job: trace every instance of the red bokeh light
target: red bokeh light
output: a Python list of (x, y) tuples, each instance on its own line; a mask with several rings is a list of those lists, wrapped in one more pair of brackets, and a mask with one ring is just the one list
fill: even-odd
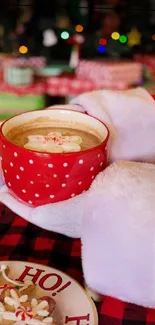
[(105, 38), (101, 38), (99, 42), (100, 45), (106, 45), (107, 44), (107, 40)]

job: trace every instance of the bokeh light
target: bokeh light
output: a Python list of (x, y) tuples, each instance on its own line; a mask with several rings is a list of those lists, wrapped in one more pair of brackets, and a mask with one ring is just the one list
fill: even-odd
[(103, 46), (107, 44), (107, 40), (105, 38), (101, 38), (99, 42), (100, 45), (104, 45)]
[(118, 40), (120, 36), (121, 35), (117, 32), (113, 32), (111, 35), (111, 38), (114, 40)]
[(82, 25), (76, 25), (75, 28), (76, 32), (82, 32), (84, 28), (83, 27)]
[(155, 34), (152, 35), (152, 40), (155, 41)]
[(122, 43), (126, 43), (127, 41), (127, 37), (124, 35), (122, 35), (119, 37), (119, 41)]
[(25, 46), (23, 45), (19, 47), (19, 51), (21, 54), (25, 54), (28, 53), (28, 48)]
[(65, 40), (67, 40), (69, 37), (70, 36), (68, 32), (67, 31), (63, 31), (61, 34), (61, 38)]
[(106, 51), (106, 47), (102, 45), (99, 45), (97, 49), (97, 51), (101, 53), (105, 53)]

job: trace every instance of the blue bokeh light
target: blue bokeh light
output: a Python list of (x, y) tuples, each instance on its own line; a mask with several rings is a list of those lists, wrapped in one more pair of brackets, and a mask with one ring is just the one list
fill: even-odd
[(105, 53), (106, 51), (106, 47), (102, 45), (99, 45), (97, 49), (97, 51), (101, 53)]

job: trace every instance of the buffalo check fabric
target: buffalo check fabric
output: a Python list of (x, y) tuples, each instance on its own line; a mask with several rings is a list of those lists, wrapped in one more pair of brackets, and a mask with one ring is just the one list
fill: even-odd
[[(42, 229), (19, 217), (3, 205), (1, 203), (0, 208), (0, 260), (22, 260), (52, 266), (65, 272), (77, 280), (81, 284), (83, 285), (83, 278), (81, 260), (81, 245), (80, 240), (72, 239), (62, 235)], [(155, 325), (155, 310), (141, 307), (109, 297), (103, 297), (102, 301), (96, 304), (99, 316), (99, 325)]]

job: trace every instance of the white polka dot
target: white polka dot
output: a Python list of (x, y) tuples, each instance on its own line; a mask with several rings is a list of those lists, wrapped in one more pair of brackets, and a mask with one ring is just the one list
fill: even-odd
[(17, 152), (14, 152), (14, 156), (17, 157), (18, 156)]
[(5, 145), (3, 145), (3, 148), (5, 148)]
[(52, 200), (55, 196), (54, 195), (50, 195), (50, 197)]
[(57, 174), (54, 174), (53, 177), (56, 178), (57, 178)]
[(21, 190), (23, 191), (21, 192), (26, 193), (26, 190), (24, 189)]
[(37, 174), (38, 177), (42, 175), (41, 174)]
[(34, 182), (32, 181), (30, 181), (30, 184), (34, 184)]
[(0, 155), (0, 159), (2, 162), (2, 157)]
[(98, 154), (98, 158), (100, 158), (100, 154)]
[(60, 186), (65, 187), (66, 187), (66, 184), (64, 183)]
[(29, 204), (32, 204), (32, 201), (28, 201)]
[(66, 162), (62, 165), (65, 167), (69, 166), (68, 165), (68, 163)]
[(36, 192), (35, 197), (39, 197), (39, 194), (37, 193)]
[(8, 181), (8, 186), (12, 187), (11, 186), (11, 183), (9, 182)]
[(79, 164), (83, 164), (84, 160), (83, 162), (83, 159), (80, 159), (79, 162)]
[(53, 168), (53, 164), (48, 164), (49, 169), (50, 168)]
[(51, 186), (48, 184), (46, 184), (46, 188), (49, 188)]
[(7, 173), (7, 170), (5, 168), (4, 172)]
[(24, 168), (22, 167), (19, 168), (21, 169), (19, 170), (24, 171)]
[(94, 169), (94, 167), (92, 167), (91, 166), (90, 171), (93, 171)]
[(15, 165), (11, 162), (10, 161), (10, 166), (13, 167)]
[(67, 178), (71, 177), (67, 174), (64, 176)]
[(76, 195), (73, 193), (72, 192), (71, 197), (74, 197)]
[(82, 181), (81, 181), (77, 184), (80, 185), (82, 184)]
[(103, 164), (103, 162), (101, 162), (100, 165), (101, 167)]
[(94, 175), (90, 178), (94, 179), (95, 176)]
[(31, 159), (30, 161), (29, 159), (29, 163), (32, 164), (35, 162)]
[(17, 177), (15, 178), (20, 179), (20, 176), (18, 175), (15, 176)]

